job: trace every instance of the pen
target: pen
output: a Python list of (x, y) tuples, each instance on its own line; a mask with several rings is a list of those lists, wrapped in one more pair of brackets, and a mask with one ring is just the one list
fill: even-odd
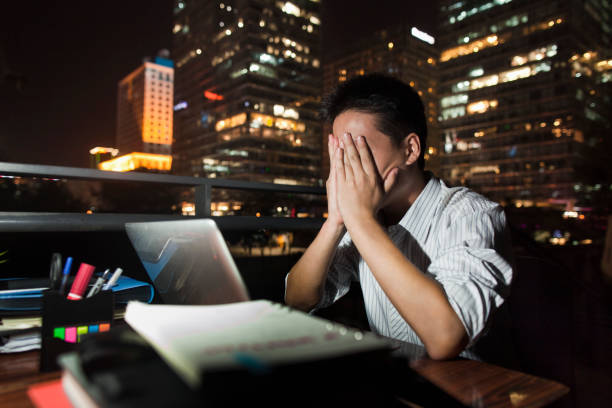
[(69, 276), (72, 263), (73, 259), (72, 257), (68, 257), (64, 266), (63, 273), (63, 275), (60, 288), (59, 290), (60, 294), (64, 293), (67, 282)]
[(107, 290), (111, 289), (114, 284), (116, 283), (120, 276), (122, 272), (122, 270), (121, 268), (117, 268), (110, 279), (107, 284), (104, 285), (103, 290)]
[(88, 293), (86, 297), (89, 298), (93, 296), (99, 292), (104, 282), (110, 273), (110, 269), (106, 269), (102, 276), (98, 277), (98, 278)]
[(52, 256), (50, 268), (50, 288), (53, 290), (58, 290), (61, 283), (62, 273), (62, 258), (61, 254), (57, 253), (53, 253)]
[(71, 300), (79, 300), (83, 298), (83, 294), (94, 271), (95, 267), (91, 265), (85, 263), (81, 263), (77, 274), (71, 288), (67, 298)]

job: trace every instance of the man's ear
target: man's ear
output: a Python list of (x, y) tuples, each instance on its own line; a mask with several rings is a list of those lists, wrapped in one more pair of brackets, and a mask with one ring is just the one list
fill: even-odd
[(404, 154), (404, 163), (409, 166), (417, 162), (419, 157), (421, 153), (421, 149), (420, 140), (416, 133), (411, 133), (406, 136), (402, 143), (402, 147)]

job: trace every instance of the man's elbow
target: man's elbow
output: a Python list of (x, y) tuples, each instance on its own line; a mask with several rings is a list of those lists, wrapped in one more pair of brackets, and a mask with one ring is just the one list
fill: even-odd
[(284, 301), (286, 305), (298, 310), (306, 312), (310, 311), (317, 306), (319, 300), (311, 299), (307, 298), (302, 295), (295, 293), (288, 288), (286, 289)]
[(448, 335), (442, 336), (435, 341), (430, 342), (430, 344), (426, 344), (426, 349), (430, 358), (434, 360), (446, 360), (455, 358), (464, 350), (467, 345), (469, 340), (467, 335), (465, 332), (459, 335)]
[(292, 279), (291, 273), (289, 273), (286, 280), (285, 294), (284, 299), (286, 305), (301, 311), (308, 312), (315, 308), (319, 304), (322, 294), (322, 292), (320, 288), (308, 290), (302, 285)]
[(285, 304), (290, 307), (304, 312), (309, 312), (313, 309), (314, 309), (317, 304), (316, 302), (310, 302), (302, 300), (295, 299), (291, 297), (286, 295), (285, 298)]

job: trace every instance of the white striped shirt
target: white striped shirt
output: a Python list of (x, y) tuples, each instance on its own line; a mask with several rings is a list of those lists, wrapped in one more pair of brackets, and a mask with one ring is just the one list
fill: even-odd
[[(462, 322), (470, 339), (468, 347), (472, 346), (485, 329), (490, 316), (501, 305), (508, 294), (513, 273), (512, 268), (510, 239), (503, 210), (499, 205), (464, 187), (449, 188), (441, 180), (431, 176), (423, 190), (398, 224), (389, 227), (387, 231), (392, 241), (416, 267), (438, 282), (444, 290), (450, 304)], [(367, 317), (372, 330), (381, 335), (420, 345), (424, 344), (392, 304), (356, 248), (347, 232), (340, 242), (331, 263), (325, 286), (324, 294), (317, 308), (327, 307), (348, 292), (352, 280), (360, 281)]]

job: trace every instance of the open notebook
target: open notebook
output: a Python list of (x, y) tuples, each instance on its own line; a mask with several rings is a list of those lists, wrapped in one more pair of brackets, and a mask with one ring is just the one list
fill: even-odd
[(320, 360), (385, 349), (390, 346), (389, 341), (372, 333), (359, 331), (265, 300), (258, 300), (221, 305), (193, 306), (151, 305), (135, 302), (128, 304), (125, 319), (132, 328), (145, 338), (179, 375), (192, 387), (200, 385), (202, 374), (209, 372), (243, 369), (258, 373), (264, 373), (272, 367)]

